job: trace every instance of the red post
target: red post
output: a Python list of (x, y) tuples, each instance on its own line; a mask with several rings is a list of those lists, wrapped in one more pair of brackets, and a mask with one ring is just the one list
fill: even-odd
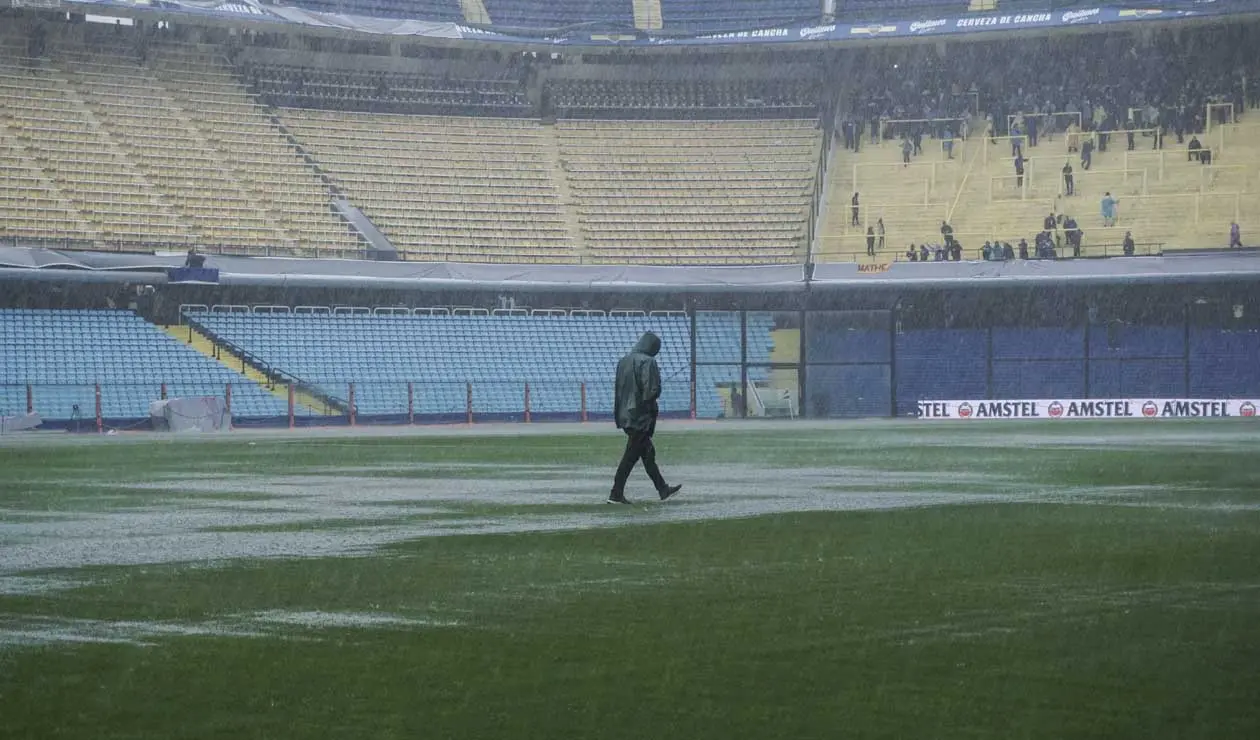
[(473, 391), (471, 382), (467, 382), (466, 387), (466, 408), (467, 422), (469, 425), (473, 424)]
[(584, 423), (588, 421), (587, 408), (587, 395), (585, 382), (580, 383), (580, 420)]
[(690, 387), (690, 419), (694, 421), (697, 417), (696, 400), (696, 385), (693, 380)]
[(34, 413), (33, 390), (32, 385), (28, 384), (26, 385), (27, 413), (29, 414)]
[(356, 425), (355, 383), (349, 383), (349, 390), (348, 394), (349, 406), (349, 423), (352, 427)]
[(407, 386), (408, 400), (408, 425), (414, 425), (414, 390), (412, 382), (408, 382)]
[(530, 386), (528, 382), (524, 385), (524, 420), (526, 424), (531, 422)]
[(229, 429), (232, 429), (232, 386), (230, 382), (225, 385), (225, 406), (229, 423)]
[(101, 397), (101, 391), (99, 383), (95, 385), (95, 413), (97, 432), (102, 434), (103, 430), (102, 402)]
[(287, 396), (288, 406), (288, 424), (290, 429), (295, 428), (295, 391), (291, 382), (288, 386)]
[(163, 382), (160, 387), (160, 400), (167, 400), (168, 396), (167, 383)]

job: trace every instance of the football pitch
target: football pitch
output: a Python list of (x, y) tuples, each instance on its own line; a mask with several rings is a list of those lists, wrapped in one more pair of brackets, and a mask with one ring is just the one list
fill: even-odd
[(722, 738), (1257, 738), (1260, 728), (1260, 425), (1239, 421), (755, 424), (666, 424), (657, 439), (662, 470), (684, 491), (662, 504), (639, 469), (627, 491), (633, 507), (603, 504), (623, 439), (605, 427), (545, 426), (403, 432), (236, 433), (211, 439), (36, 437), (0, 439), (0, 736), (7, 738)]

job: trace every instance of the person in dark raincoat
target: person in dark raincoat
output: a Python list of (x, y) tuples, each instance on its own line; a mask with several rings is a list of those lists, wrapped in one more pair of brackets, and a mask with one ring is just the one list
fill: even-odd
[(662, 389), (659, 369), (655, 358), (661, 347), (660, 337), (648, 331), (640, 339), (632, 351), (619, 361), (616, 372), (615, 385), (614, 414), (617, 427), (627, 435), (626, 447), (615, 475), (614, 484), (607, 502), (613, 504), (629, 504), (624, 494), (624, 487), (636, 463), (641, 460), (662, 501), (681, 490), (681, 485), (670, 486), (665, 481), (656, 463), (653, 440), (658, 413), (658, 401)]

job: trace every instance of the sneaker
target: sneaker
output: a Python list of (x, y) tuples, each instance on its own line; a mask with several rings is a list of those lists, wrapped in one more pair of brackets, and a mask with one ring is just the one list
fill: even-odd
[(623, 496), (619, 494), (611, 494), (606, 501), (607, 504), (624, 504), (628, 505), (632, 503)]
[(664, 501), (681, 490), (682, 486), (680, 483), (679, 485), (669, 486), (659, 492), (660, 500)]

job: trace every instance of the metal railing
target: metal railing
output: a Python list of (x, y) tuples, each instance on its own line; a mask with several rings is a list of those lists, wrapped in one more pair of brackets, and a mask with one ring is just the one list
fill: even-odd
[[(169, 382), (131, 383), (40, 383), (0, 384), (0, 416), (39, 415), (44, 427), (86, 432), (157, 428), (151, 423), (150, 403), (175, 398), (220, 398), (233, 427), (288, 427), (373, 424), (420, 424), (558, 421), (583, 422), (611, 419), (612, 383), (580, 381), (359, 381), (322, 381), (285, 384), (260, 397), (259, 386), (244, 380), (234, 383), (209, 383), (193, 380), (173, 380)], [(686, 393), (675, 386), (673, 409), (662, 400), (661, 415), (666, 418), (696, 419), (696, 386), (688, 380), (666, 385), (686, 385)], [(600, 403), (592, 403), (593, 394), (599, 394)], [(680, 407), (677, 399), (687, 399)]]
[[(1122, 242), (1091, 243), (1083, 245), (1079, 255), (1074, 254), (1070, 246), (1064, 242), (1057, 250), (1056, 260), (1119, 258), (1130, 256), (1140, 257), (1160, 256), (1164, 254), (1165, 242), (1135, 242), (1135, 250), (1133, 255), (1125, 255)], [(817, 254), (818, 262), (852, 262), (860, 264), (871, 262), (865, 250), (833, 249), (825, 249)], [(904, 252), (893, 248), (885, 251), (874, 258), (878, 263), (905, 263), (912, 262)], [(969, 246), (962, 249), (962, 261), (985, 261), (983, 257), (983, 247), (974, 247)], [(936, 260), (933, 252), (929, 251), (928, 262), (948, 262), (952, 260)], [(1028, 261), (1051, 259), (1034, 257), (1030, 254)], [(1008, 242), (1017, 248), (1017, 240)], [(1030, 253), (1034, 245), (1030, 240), (1029, 245)], [(1001, 262), (1007, 260), (987, 260)]]

